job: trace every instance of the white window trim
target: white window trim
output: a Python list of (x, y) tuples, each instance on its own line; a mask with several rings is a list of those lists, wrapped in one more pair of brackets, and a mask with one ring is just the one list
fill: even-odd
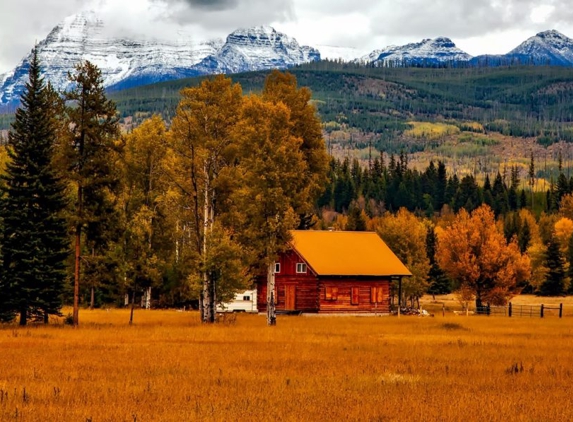
[(276, 262), (275, 265), (275, 274), (280, 273), (281, 269), (281, 265), (280, 262)]
[[(296, 266), (296, 273), (298, 274), (302, 274), (307, 273), (307, 267), (306, 263), (297, 263)], [(299, 269), (300, 267), (300, 271)]]

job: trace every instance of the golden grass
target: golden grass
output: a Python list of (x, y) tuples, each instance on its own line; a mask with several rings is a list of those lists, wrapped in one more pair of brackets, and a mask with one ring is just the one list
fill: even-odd
[(573, 318), (521, 319), (477, 317), (418, 318), (414, 317), (279, 317), (277, 327), (266, 328), (264, 316), (240, 315), (234, 325), (200, 326), (197, 314), (168, 311), (137, 311), (134, 326), (128, 326), (128, 310), (81, 312), (81, 327), (77, 329), (60, 325), (20, 328), (9, 326), (0, 327), (0, 421), (192, 421), (196, 420), (267, 421), (387, 421), (410, 420), (433, 421), (506, 421), (573, 421), (572, 381), (573, 373)]

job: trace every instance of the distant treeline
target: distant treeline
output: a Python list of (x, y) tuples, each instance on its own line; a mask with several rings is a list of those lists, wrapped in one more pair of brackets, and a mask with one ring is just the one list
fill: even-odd
[(448, 174), (446, 167), (442, 162), (435, 163), (432, 161), (426, 169), (422, 171), (408, 167), (408, 157), (403, 153), (398, 156), (391, 154), (386, 164), (383, 154), (373, 159), (367, 168), (363, 168), (357, 159), (330, 159), (329, 180), (324, 193), (317, 204), (321, 208), (328, 208), (340, 213), (345, 213), (358, 201), (362, 201), (362, 206), (369, 216), (381, 215), (386, 211), (394, 212), (401, 208), (431, 216), (440, 211), (446, 205), (456, 213), (463, 207), (469, 213), (483, 204), (489, 205), (497, 216), (525, 208), (532, 208), (536, 213), (557, 211), (564, 196), (573, 192), (573, 177), (567, 179), (561, 168), (559, 176), (555, 182), (549, 183), (549, 188), (545, 191), (535, 189), (535, 162), (531, 162), (526, 188), (524, 187), (517, 167), (510, 167), (492, 177), (487, 175), (480, 185), (474, 175), (469, 174), (460, 178), (455, 174)]

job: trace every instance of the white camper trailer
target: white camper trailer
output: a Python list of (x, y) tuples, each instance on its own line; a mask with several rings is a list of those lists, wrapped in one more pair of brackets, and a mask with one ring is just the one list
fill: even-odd
[(257, 290), (249, 290), (235, 294), (234, 299), (230, 302), (219, 304), (217, 307), (217, 312), (243, 312), (254, 313), (258, 312), (257, 309)]

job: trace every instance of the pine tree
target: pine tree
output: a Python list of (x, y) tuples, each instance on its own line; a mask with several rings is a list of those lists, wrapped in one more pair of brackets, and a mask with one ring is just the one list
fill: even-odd
[(0, 312), (6, 317), (18, 313), (20, 317), (20, 325), (25, 325), (30, 317), (42, 317), (46, 323), (49, 315), (58, 315), (61, 309), (65, 275), (65, 260), (68, 254), (67, 229), (62, 213), (66, 206), (63, 186), (56, 175), (52, 160), (56, 134), (55, 110), (58, 109), (53, 91), (43, 80), (37, 50), (34, 50), (29, 70), (29, 79), (9, 135), (9, 162), (3, 180), (5, 184), (1, 212), (3, 220), (2, 246), (3, 258), (3, 276), (0, 285), (0, 296), (9, 298), (9, 306), (1, 306)]
[(367, 227), (366, 226), (366, 221), (363, 216), (362, 211), (359, 205), (354, 201), (353, 201), (348, 212), (348, 218), (346, 226), (346, 230), (351, 231), (366, 231)]
[(546, 278), (540, 288), (539, 294), (543, 296), (558, 296), (564, 294), (564, 279), (565, 275), (564, 264), (564, 260), (560, 248), (559, 242), (554, 232), (552, 234), (547, 247), (546, 260), (546, 266), (549, 270)]
[(434, 295), (439, 294), (446, 294), (451, 293), (452, 289), (451, 281), (447, 277), (438, 264), (436, 258), (437, 237), (436, 235), (434, 226), (429, 226), (427, 230), (426, 241), (426, 249), (428, 258), (430, 265), (429, 275), (430, 286), (427, 293)]
[(106, 98), (100, 69), (88, 61), (76, 65), (75, 74), (70, 74), (69, 78), (74, 88), (63, 95), (67, 103), (65, 127), (67, 136), (65, 142), (61, 142), (59, 154), (62, 161), (62, 171), (68, 180), (76, 186), (76, 200), (73, 218), (75, 241), (74, 294), (73, 322), (76, 326), (79, 322), (80, 266), (82, 255), (82, 238), (85, 233), (85, 241), (89, 242), (93, 249), (105, 249), (107, 241), (105, 234), (113, 231), (107, 224), (117, 219), (111, 198), (113, 192), (118, 186), (118, 176), (115, 167), (117, 147), (115, 142), (119, 134), (118, 115), (114, 103)]

